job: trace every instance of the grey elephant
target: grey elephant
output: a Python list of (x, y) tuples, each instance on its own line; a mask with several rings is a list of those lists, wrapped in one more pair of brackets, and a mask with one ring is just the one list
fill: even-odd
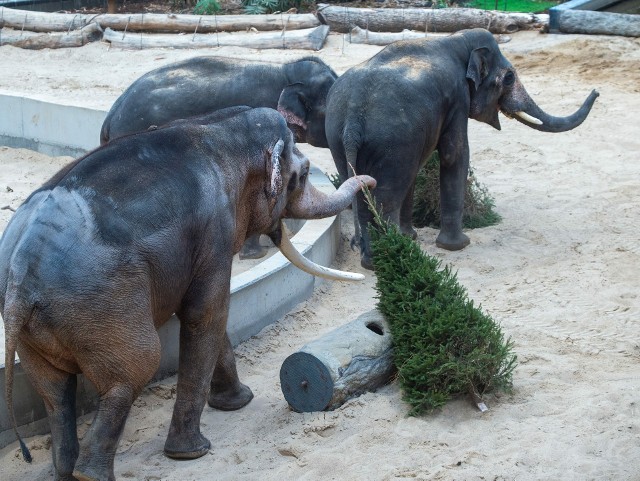
[[(469, 239), (462, 231), (462, 218), (465, 188), (469, 165), (469, 148), (467, 130), (469, 118), (487, 123), (500, 131), (499, 112), (539, 131), (560, 132), (576, 128), (586, 118), (598, 94), (594, 90), (575, 114), (565, 117), (553, 117), (542, 111), (528, 95), (512, 65), (501, 53), (493, 36), (485, 29), (472, 29), (436, 40), (424, 39), (397, 42), (389, 45), (368, 61), (349, 70), (336, 80), (329, 93), (326, 116), (326, 131), (328, 143), (338, 171), (342, 179), (352, 175), (351, 167), (358, 173), (371, 175), (379, 181), (374, 197), (387, 219), (398, 225), (402, 232), (415, 237), (416, 233), (411, 224), (415, 179), (422, 164), (436, 148), (440, 155), (440, 188), (441, 228), (436, 240), (437, 246), (449, 250), (460, 250), (469, 244)], [(373, 217), (359, 194), (354, 210), (355, 242), (360, 242), (362, 267), (373, 269), (368, 229)]]
[(166, 65), (145, 74), (132, 83), (113, 104), (104, 121), (100, 135), (101, 145), (117, 137), (145, 130), (153, 125), (161, 126), (173, 120), (191, 117), (238, 105), (254, 107), (269, 107), (278, 110), (285, 118), (296, 136), (295, 141), (308, 143), (317, 147), (327, 147), (325, 128), (326, 96), (338, 75), (318, 57), (308, 57), (282, 64), (203, 56), (199, 56), (182, 61)]
[[(326, 97), (337, 76), (333, 70), (318, 57), (307, 57), (284, 64), (257, 62), (208, 56), (200, 56), (169, 64), (149, 72), (133, 82), (114, 103), (103, 122), (100, 135), (101, 145), (117, 137), (145, 130), (152, 126), (161, 126), (171, 121), (209, 113), (224, 108), (240, 105), (276, 108), (287, 120), (289, 127), (296, 135), (296, 142), (305, 142), (318, 147), (328, 147), (325, 132), (325, 119)], [(263, 257), (268, 250), (260, 244), (259, 235), (248, 238), (240, 253), (240, 258), (251, 259)]]
[[(349, 279), (353, 276), (312, 264), (298, 253), (288, 239), (281, 219), (330, 217), (349, 205), (362, 185), (375, 186), (374, 179), (362, 175), (329, 196), (316, 190), (308, 179), (309, 161), (295, 147), (292, 134), (280, 113), (268, 108), (249, 109), (240, 107), (115, 140), (66, 166), (36, 191), (16, 210), (0, 241), (0, 308), (6, 331), (6, 402), (13, 419), (11, 392), (14, 356), (17, 351), (27, 375), (46, 403), (52, 434), (52, 455), (57, 480), (114, 480), (114, 455), (132, 403), (160, 365), (160, 343), (156, 330), (175, 312), (181, 321), (177, 396), (164, 453), (175, 458), (196, 458), (208, 452), (211, 443), (200, 433), (200, 418), (205, 402), (218, 409), (238, 409), (251, 401), (252, 391), (238, 380), (233, 351), (226, 333), (232, 260), (247, 236), (265, 232), (290, 260), (308, 272), (338, 279)], [(81, 447), (76, 434), (75, 394), (77, 373), (83, 373), (95, 386), (99, 394), (99, 408)]]

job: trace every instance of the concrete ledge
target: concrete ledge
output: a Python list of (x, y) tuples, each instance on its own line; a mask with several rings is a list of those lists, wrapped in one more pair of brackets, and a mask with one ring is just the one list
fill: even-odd
[[(79, 156), (98, 145), (100, 128), (106, 112), (78, 107), (59, 105), (38, 100), (0, 94), (0, 145), (33, 149), (51, 155), (66, 155)], [(310, 296), (316, 283), (321, 281), (291, 265), (281, 253), (277, 253), (250, 269), (232, 277), (228, 333), (234, 346), (247, 339), (286, 314), (296, 305)], [(334, 259), (340, 243), (340, 225), (338, 217), (304, 222), (292, 239), (294, 246), (307, 257), (321, 265), (330, 265)], [(21, 435), (25, 437), (48, 432), (49, 427), (43, 402), (31, 385), (18, 361), (14, 369), (14, 408)], [(179, 320), (174, 316), (159, 331), (162, 347), (161, 365), (153, 380), (162, 379), (177, 372), (178, 360)], [(0, 449), (16, 440), (11, 427), (4, 397), (5, 377), (5, 364), (0, 362)], [(80, 374), (78, 378), (77, 411), (79, 416), (96, 409), (98, 395), (92, 385)], [(311, 167), (310, 180), (320, 190), (329, 193), (336, 190), (329, 179), (316, 167)]]

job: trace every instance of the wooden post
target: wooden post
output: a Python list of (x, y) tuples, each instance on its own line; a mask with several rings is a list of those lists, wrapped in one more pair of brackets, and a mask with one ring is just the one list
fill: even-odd
[(280, 372), (281, 388), (285, 398), (294, 411), (309, 412), (335, 409), (349, 399), (374, 390), (390, 381), (395, 373), (395, 368), (392, 361), (392, 348), (391, 335), (385, 319), (379, 311), (373, 310), (359, 316), (353, 321), (334, 330), (302, 347), (299, 351), (286, 358), (282, 365)]
[(116, 0), (108, 0), (108, 13), (113, 14), (117, 12), (117, 9)]

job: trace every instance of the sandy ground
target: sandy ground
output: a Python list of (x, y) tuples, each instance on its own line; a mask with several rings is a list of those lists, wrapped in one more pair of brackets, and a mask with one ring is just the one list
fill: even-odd
[[(515, 372), (513, 395), (488, 396), (489, 412), (481, 413), (466, 399), (455, 400), (436, 413), (418, 418), (409, 417), (397, 383), (350, 401), (333, 412), (298, 414), (289, 409), (279, 387), (279, 369), (284, 359), (303, 345), (375, 306), (374, 274), (361, 284), (325, 283), (288, 315), (236, 349), (241, 377), (257, 395), (250, 405), (236, 413), (203, 409), (202, 432), (213, 442), (210, 454), (196, 461), (176, 462), (163, 456), (162, 450), (173, 406), (175, 377), (146, 389), (132, 409), (115, 461), (117, 479), (152, 480), (258, 479), (273, 480), (567, 480), (640, 480), (640, 358), (639, 323), (640, 251), (637, 227), (640, 223), (640, 126), (632, 116), (640, 111), (640, 40), (613, 37), (553, 36), (530, 32), (517, 34), (501, 49), (517, 68), (531, 95), (550, 113), (563, 116), (575, 110), (593, 87), (602, 93), (587, 121), (575, 131), (559, 134), (543, 134), (502, 118), (503, 132), (470, 122), (472, 165), (481, 183), (486, 184), (504, 221), (496, 227), (470, 231), (471, 245), (459, 253), (435, 249), (435, 229), (421, 229), (418, 236), (424, 250), (454, 267), (472, 299), (481, 304), (515, 342), (519, 365)], [(78, 49), (36, 52), (0, 47), (0, 90), (105, 109), (131, 81), (149, 69), (177, 59), (208, 53), (164, 50), (137, 52), (119, 51), (99, 43)], [(48, 435), (27, 439), (35, 459), (31, 466), (19, 459), (16, 443), (0, 451), (2, 480), (53, 479)], [(2, 205), (17, 205), (5, 188), (28, 184), (48, 175), (50, 159), (0, 148)], [(337, 34), (319, 54), (340, 73), (377, 52), (379, 47), (349, 45)], [(308, 54), (294, 51), (259, 51), (220, 48), (210, 54), (279, 61)], [(345, 241), (335, 266), (360, 272), (358, 255), (348, 249), (346, 241), (353, 226), (347, 215), (343, 223)], [(306, 149), (316, 162), (333, 169), (327, 150)], [(21, 156), (20, 169), (4, 168), (12, 155)], [(78, 431), (83, 434), (90, 420), (81, 418)], [(9, 217), (3, 209), (2, 223)]]

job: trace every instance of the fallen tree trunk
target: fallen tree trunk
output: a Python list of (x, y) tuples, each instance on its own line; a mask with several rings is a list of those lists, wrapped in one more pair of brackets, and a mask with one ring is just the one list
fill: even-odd
[(3, 21), (6, 27), (40, 32), (65, 31), (81, 28), (92, 22), (98, 23), (104, 31), (108, 28), (125, 31), (208, 33), (226, 31), (246, 31), (252, 29), (262, 31), (307, 29), (320, 25), (319, 21), (313, 14), (293, 14), (245, 15), (205, 15), (201, 16), (180, 14), (112, 14), (93, 15), (35, 12), (0, 7), (0, 27)]
[(355, 25), (370, 31), (387, 32), (400, 32), (406, 29), (431, 32), (455, 32), (463, 29), (476, 28), (484, 28), (494, 33), (512, 33), (520, 30), (538, 28), (544, 25), (546, 19), (532, 14), (519, 14), (513, 15), (499, 12), (465, 8), (421, 9), (416, 8), (398, 9), (385, 9), (355, 8), (332, 6), (325, 4), (320, 4), (316, 14), (321, 23), (329, 25), (332, 31), (348, 33)]
[[(450, 35), (450, 33), (432, 33), (420, 32), (412, 30), (404, 30), (401, 32), (372, 32), (356, 26), (351, 31), (348, 38), (350, 43), (375, 45), (384, 46), (396, 41), (402, 40), (419, 39), (432, 39), (439, 38)], [(508, 35), (495, 35), (497, 43), (508, 43), (511, 39)]]
[(80, 47), (90, 42), (102, 40), (102, 30), (98, 24), (89, 24), (83, 28), (66, 33), (44, 33), (12, 30), (4, 29), (0, 30), (0, 46), (5, 45), (10, 45), (21, 48), (37, 50), (47, 48), (55, 49), (57, 48)]
[(614, 35), (634, 37), (640, 37), (640, 19), (638, 15), (600, 12), (581, 10), (564, 10), (558, 15), (557, 22), (558, 30), (563, 33), (587, 34), (608, 35)]
[(324, 24), (314, 28), (299, 30), (276, 32), (246, 33), (230, 33), (226, 32), (207, 34), (183, 34), (185, 35), (131, 33), (117, 32), (108, 28), (104, 32), (103, 40), (110, 42), (113, 46), (124, 48), (142, 49), (147, 48), (208, 48), (224, 46), (236, 46), (259, 49), (301, 49), (320, 50), (324, 44), (330, 28)]

